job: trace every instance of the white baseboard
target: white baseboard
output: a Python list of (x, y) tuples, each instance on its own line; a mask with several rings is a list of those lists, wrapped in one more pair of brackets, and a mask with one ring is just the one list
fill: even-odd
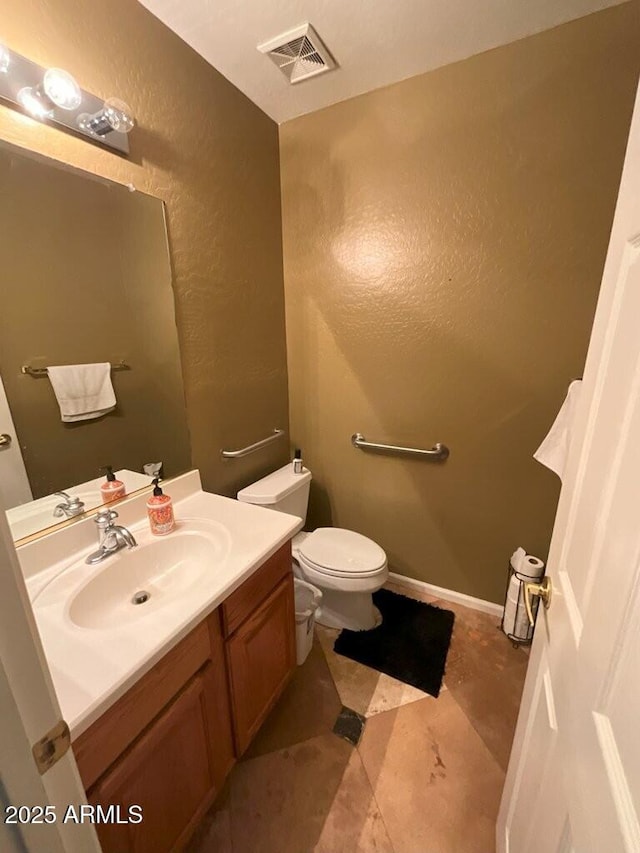
[(389, 580), (396, 584), (417, 590), (443, 600), (458, 604), (499, 617), (503, 615), (503, 606), (498, 604), (455, 591), (437, 586), (393, 572), (389, 572)]

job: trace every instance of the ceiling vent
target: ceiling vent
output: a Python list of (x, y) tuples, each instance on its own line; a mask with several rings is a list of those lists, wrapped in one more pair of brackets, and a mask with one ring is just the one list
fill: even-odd
[(307, 23), (258, 46), (258, 50), (267, 55), (280, 69), (292, 85), (335, 68), (336, 64), (331, 55), (311, 25)]

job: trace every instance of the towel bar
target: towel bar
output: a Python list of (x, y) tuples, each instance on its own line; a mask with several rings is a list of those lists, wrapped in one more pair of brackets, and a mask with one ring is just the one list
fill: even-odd
[[(38, 368), (34, 368), (29, 365), (23, 365), (21, 368), (21, 374), (29, 375), (37, 378), (49, 375), (47, 367)], [(111, 371), (117, 371), (130, 370), (130, 366), (123, 361), (111, 364)]]
[(270, 436), (243, 448), (236, 450), (221, 450), (221, 456), (224, 458), (240, 458), (250, 454), (268, 445), (281, 436), (285, 434), (284, 430), (276, 428)]
[(444, 461), (450, 454), (449, 448), (440, 442), (436, 443), (431, 449), (423, 449), (368, 442), (363, 435), (359, 433), (352, 434), (351, 440), (354, 447), (364, 450), (371, 450), (431, 459), (435, 461)]

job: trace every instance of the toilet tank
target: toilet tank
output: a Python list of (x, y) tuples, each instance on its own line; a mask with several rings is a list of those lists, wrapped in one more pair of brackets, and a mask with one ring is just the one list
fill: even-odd
[(297, 516), (304, 522), (306, 518), (310, 485), (312, 477), (311, 472), (304, 467), (301, 474), (294, 473), (292, 462), (288, 464), (239, 491), (236, 498), (240, 501), (263, 506), (267, 508)]

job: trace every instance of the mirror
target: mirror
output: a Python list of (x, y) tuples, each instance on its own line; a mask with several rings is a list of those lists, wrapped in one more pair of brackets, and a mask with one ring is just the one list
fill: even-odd
[[(149, 476), (142, 477), (144, 464), (162, 462), (164, 477), (177, 475), (190, 467), (190, 454), (163, 202), (153, 197), (3, 143), (0, 147), (0, 273), (3, 282), (0, 315), (0, 492), (10, 520), (19, 518), (14, 539), (61, 522), (52, 509), (65, 500), (51, 495), (57, 491), (84, 493), (85, 511), (102, 503), (98, 485), (105, 480), (99, 469), (110, 464), (126, 482), (128, 493), (150, 482)], [(127, 368), (110, 371), (117, 406), (96, 418), (65, 423), (46, 369), (49, 365), (76, 365), (98, 362), (123, 363)], [(36, 372), (22, 373), (24, 365)]]

